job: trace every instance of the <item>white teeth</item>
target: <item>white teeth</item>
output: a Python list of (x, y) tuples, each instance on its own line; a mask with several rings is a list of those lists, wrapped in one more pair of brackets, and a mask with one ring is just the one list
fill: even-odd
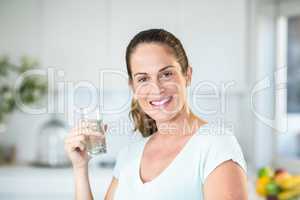
[(151, 101), (150, 103), (156, 106), (159, 106), (164, 104), (172, 98), (170, 97), (167, 98), (160, 101)]

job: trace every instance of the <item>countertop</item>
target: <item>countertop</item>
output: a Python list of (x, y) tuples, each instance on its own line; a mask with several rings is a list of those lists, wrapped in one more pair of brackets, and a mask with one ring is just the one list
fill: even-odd
[[(42, 168), (30, 166), (2, 166), (0, 169), (0, 199), (32, 199), (74, 199), (74, 181), (72, 168)], [(102, 168), (94, 166), (90, 168), (89, 173), (91, 186), (95, 199), (103, 199), (105, 192), (108, 187), (112, 177), (112, 169)]]
[[(10, 200), (23, 199), (21, 200), (48, 199), (74, 199), (74, 181), (72, 168), (43, 168), (24, 165), (25, 166), (4, 166), (0, 167), (0, 199)], [(112, 177), (112, 168), (101, 168), (98, 166), (90, 166), (89, 174), (91, 186), (95, 199), (103, 199)], [(255, 177), (250, 169), (248, 173), (248, 186), (249, 200), (263, 200), (255, 194)]]

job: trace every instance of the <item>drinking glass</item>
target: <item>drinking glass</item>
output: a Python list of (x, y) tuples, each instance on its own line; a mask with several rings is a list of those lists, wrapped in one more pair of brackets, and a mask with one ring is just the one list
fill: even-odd
[(105, 153), (107, 152), (105, 136), (105, 133), (103, 121), (100, 117), (100, 116), (99, 112), (93, 113), (87, 113), (87, 110), (83, 108), (80, 108), (80, 112), (79, 127), (80, 133), (85, 134), (90, 132), (99, 133), (99, 135), (98, 136), (94, 135), (89, 135), (87, 136), (86, 147), (87, 152), (91, 157), (95, 156), (99, 154)]

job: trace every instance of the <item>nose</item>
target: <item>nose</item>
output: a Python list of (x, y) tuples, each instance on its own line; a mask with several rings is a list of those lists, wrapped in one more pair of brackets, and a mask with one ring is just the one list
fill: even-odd
[(163, 84), (159, 81), (154, 81), (151, 83), (151, 87), (150, 94), (155, 95), (160, 95), (164, 93), (165, 92), (165, 88)]
[(137, 87), (135, 91), (139, 98), (157, 98), (161, 96), (165, 91), (166, 90), (164, 85), (158, 81), (150, 81), (142, 85), (139, 86), (141, 87)]

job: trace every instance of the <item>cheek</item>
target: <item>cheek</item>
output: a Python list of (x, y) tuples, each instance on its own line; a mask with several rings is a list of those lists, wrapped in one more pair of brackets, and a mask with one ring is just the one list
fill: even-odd
[(169, 94), (175, 94), (176, 96), (180, 96), (184, 95), (185, 91), (185, 87), (183, 83), (182, 82), (177, 80), (178, 81), (174, 80), (176, 81), (171, 81), (164, 84), (165, 91)]
[(181, 82), (176, 82), (176, 84), (173, 84), (168, 87), (169, 94), (173, 95), (174, 99), (172, 100), (174, 100), (170, 106), (170, 109), (177, 109), (181, 108), (184, 103), (186, 99), (186, 89), (185, 85)]
[(145, 105), (149, 103), (147, 102), (149, 97), (149, 94), (151, 94), (151, 88), (149, 88), (149, 86), (145, 84), (146, 85), (141, 85), (136, 87), (135, 90), (134, 94), (136, 99), (137, 99), (139, 103), (143, 108), (144, 106)]
[(149, 92), (149, 87), (148, 87), (145, 85), (139, 85), (141, 86), (137, 86), (135, 89), (135, 95), (137, 99), (141, 99), (146, 97)]

